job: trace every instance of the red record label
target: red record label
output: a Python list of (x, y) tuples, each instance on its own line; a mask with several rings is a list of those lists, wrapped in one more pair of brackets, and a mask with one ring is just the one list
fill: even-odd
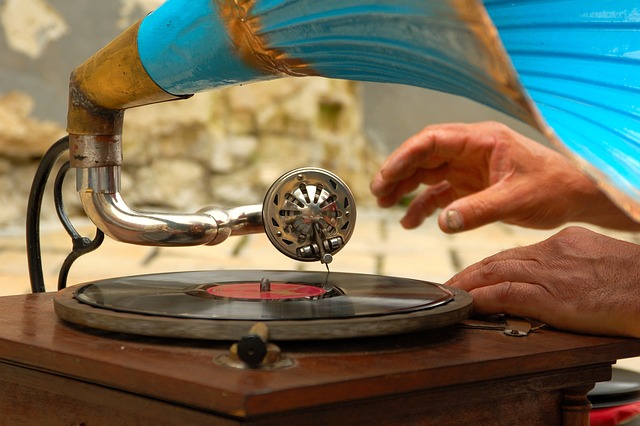
[(300, 284), (278, 283), (271, 282), (269, 291), (260, 291), (260, 283), (253, 282), (251, 283), (245, 283), (223, 284), (207, 288), (206, 292), (214, 296), (235, 299), (278, 300), (317, 297), (326, 293), (325, 289), (318, 287)]

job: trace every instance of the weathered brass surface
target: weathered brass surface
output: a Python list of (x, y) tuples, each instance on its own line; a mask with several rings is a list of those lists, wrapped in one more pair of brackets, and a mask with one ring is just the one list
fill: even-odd
[(181, 98), (164, 91), (148, 76), (140, 60), (137, 48), (136, 39), (140, 21), (120, 35), (72, 72), (70, 82), (69, 107), (67, 129), (73, 140), (73, 135), (117, 135), (122, 133), (123, 109)]

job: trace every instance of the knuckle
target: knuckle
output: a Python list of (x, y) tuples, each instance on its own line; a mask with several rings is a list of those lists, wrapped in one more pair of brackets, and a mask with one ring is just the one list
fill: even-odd
[(553, 236), (542, 243), (554, 252), (563, 253), (573, 250), (580, 247), (584, 236), (591, 232), (584, 228), (577, 226), (571, 226), (563, 229)]
[(509, 127), (503, 123), (498, 121), (492, 120), (488, 120), (483, 123), (488, 127), (491, 127), (496, 132), (503, 132), (509, 130)]
[(502, 270), (501, 265), (497, 262), (490, 258), (482, 260), (482, 266), (479, 271), (479, 273), (483, 282), (490, 282), (495, 283), (497, 279), (501, 276)]
[(502, 283), (498, 286), (494, 296), (497, 303), (501, 305), (508, 305), (512, 300), (514, 296), (514, 283), (510, 281)]
[(468, 204), (468, 210), (466, 214), (468, 218), (468, 223), (469, 225), (473, 224), (475, 226), (483, 225), (493, 217), (494, 217), (494, 207), (492, 203), (480, 197), (474, 197), (469, 199)]
[(498, 140), (502, 140), (511, 135), (512, 131), (510, 127), (503, 123), (496, 121), (490, 121), (483, 122), (483, 126), (484, 126), (490, 129), (490, 133), (497, 137)]

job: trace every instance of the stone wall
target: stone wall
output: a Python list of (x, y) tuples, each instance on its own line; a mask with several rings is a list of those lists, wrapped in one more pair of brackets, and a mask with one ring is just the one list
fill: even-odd
[[(265, 192), (273, 181), (292, 168), (311, 166), (327, 168), (340, 176), (354, 191), (357, 201), (369, 203), (368, 182), (380, 158), (368, 145), (361, 131), (361, 122), (356, 83), (346, 81), (309, 78), (277, 80), (199, 94), (190, 99), (132, 109), (126, 112), (123, 141), (124, 163), (122, 178), (122, 193), (128, 203), (135, 207), (166, 211), (193, 211), (206, 205), (231, 206), (261, 202)], [(39, 158), (51, 144), (65, 133), (61, 126), (54, 122), (37, 120), (29, 115), (34, 101), (24, 93), (14, 92), (0, 96), (0, 198), (4, 207), (0, 211), (0, 226), (21, 224), (26, 210), (26, 198)], [(65, 197), (68, 210), (72, 215), (81, 213), (71, 176), (66, 183)], [(52, 219), (53, 211), (49, 208), (43, 208), (44, 216)]]
[(201, 207), (212, 202), (218, 205), (233, 205), (261, 202), (265, 192), (274, 180), (292, 168), (307, 166), (324, 167), (344, 178), (361, 201), (367, 197), (369, 180), (379, 156), (371, 151), (362, 135), (360, 109), (357, 83), (317, 78), (276, 80), (199, 94), (188, 100), (155, 105), (128, 111), (125, 116), (124, 162), (126, 166), (122, 192), (136, 205), (182, 210)]
[(49, 146), (64, 134), (62, 127), (57, 123), (50, 121), (42, 121), (32, 117), (34, 102), (30, 96), (22, 92), (11, 92), (0, 95), (0, 206), (0, 228), (7, 227), (24, 226), (24, 218), (26, 213), (28, 193), (41, 155), (47, 150)]

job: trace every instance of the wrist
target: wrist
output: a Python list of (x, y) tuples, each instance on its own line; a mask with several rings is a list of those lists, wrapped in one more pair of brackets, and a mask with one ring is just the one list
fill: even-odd
[(609, 199), (605, 193), (596, 188), (596, 192), (587, 196), (585, 201), (580, 204), (585, 207), (575, 216), (575, 221), (589, 223), (594, 225), (612, 229), (627, 231), (640, 231), (640, 223), (631, 218), (626, 212)]
[(571, 221), (587, 223), (606, 228), (629, 231), (640, 231), (640, 223), (631, 218), (628, 214), (610, 199), (598, 186), (592, 179), (585, 175), (582, 175), (572, 183), (573, 188), (571, 191), (575, 196), (572, 203), (575, 208)]

